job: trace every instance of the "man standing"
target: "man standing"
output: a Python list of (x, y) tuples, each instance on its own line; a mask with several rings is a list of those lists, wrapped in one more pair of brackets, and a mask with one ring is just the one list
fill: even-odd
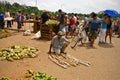
[[(10, 11), (8, 9), (7, 12), (5, 14), (5, 18), (10, 18), (11, 16), (10, 15)], [(11, 27), (11, 20), (7, 20), (7, 28), (10, 27)]]
[(88, 26), (91, 26), (89, 27), (90, 31), (90, 34), (89, 32), (88, 36), (90, 40), (90, 46), (93, 47), (94, 42), (97, 37), (99, 32), (100, 32), (101, 24), (100, 20), (98, 19), (97, 18), (97, 14), (94, 13), (92, 16), (92, 19), (89, 21)]
[(118, 19), (118, 38), (120, 38), (120, 16)]
[(16, 21), (17, 19), (17, 25), (18, 33), (21, 27), (21, 21), (22, 19), (21, 10), (19, 10), (17, 16)]
[(42, 24), (46, 24), (45, 23), (49, 18), (48, 14), (46, 13), (49, 13), (45, 10), (44, 10), (42, 15), (41, 16), (42, 20)]
[(61, 9), (59, 9), (58, 12), (58, 17), (57, 18), (60, 23), (59, 24), (59, 31), (61, 31), (65, 34), (66, 33), (65, 24), (65, 16)]
[(60, 30), (57, 35), (53, 37), (52, 42), (51, 40), (50, 48), (48, 53), (51, 53), (51, 49), (53, 48), (53, 52), (57, 54), (64, 53), (66, 52), (64, 52), (66, 48), (70, 43), (65, 37), (64, 35), (63, 37), (63, 34)]
[(4, 29), (4, 16), (2, 12), (0, 12), (0, 28), (3, 29)]

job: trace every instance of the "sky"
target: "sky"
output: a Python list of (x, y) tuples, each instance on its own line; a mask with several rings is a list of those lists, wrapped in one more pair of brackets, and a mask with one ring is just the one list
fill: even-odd
[(65, 12), (70, 13), (79, 13), (88, 14), (92, 12), (96, 12), (96, 13), (100, 11), (102, 11), (108, 9), (113, 9), (119, 12), (120, 12), (120, 0), (0, 0), (1, 1), (7, 1), (11, 3), (12, 5), (15, 1), (16, 2), (20, 4), (24, 4), (28, 6), (36, 6), (40, 9), (38, 10), (43, 10), (54, 11), (54, 12), (59, 10), (57, 9), (61, 9)]

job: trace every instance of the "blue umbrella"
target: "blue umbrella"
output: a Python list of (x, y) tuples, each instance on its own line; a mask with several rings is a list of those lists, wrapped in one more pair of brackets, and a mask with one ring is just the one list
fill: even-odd
[(107, 14), (112, 17), (119, 17), (119, 13), (117, 11), (113, 10), (105, 10), (104, 13)]
[(120, 18), (120, 13), (119, 16)]

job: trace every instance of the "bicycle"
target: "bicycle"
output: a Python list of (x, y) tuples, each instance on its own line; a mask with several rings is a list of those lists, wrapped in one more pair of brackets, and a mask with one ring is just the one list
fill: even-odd
[(71, 48), (74, 48), (80, 41), (82, 45), (84, 42), (85, 44), (86, 34), (84, 26), (83, 28), (84, 23), (81, 23), (79, 26), (78, 31), (79, 32), (75, 33), (70, 44)]

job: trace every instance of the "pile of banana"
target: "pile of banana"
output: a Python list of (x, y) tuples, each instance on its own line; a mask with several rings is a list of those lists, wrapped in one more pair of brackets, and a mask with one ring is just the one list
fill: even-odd
[(24, 46), (20, 46), (16, 45), (14, 46), (10, 46), (12, 47), (5, 48), (0, 51), (0, 59), (2, 60), (6, 60), (10, 61), (17, 60), (25, 58), (32, 58), (37, 57), (38, 53), (38, 49), (33, 47)]
[(8, 37), (12, 35), (10, 30), (2, 29), (0, 29), (0, 39)]
[(52, 76), (47, 75), (49, 74), (39, 72), (35, 72), (32, 70), (27, 70), (27, 73), (25, 74), (25, 78), (29, 80), (56, 80), (58, 79)]

